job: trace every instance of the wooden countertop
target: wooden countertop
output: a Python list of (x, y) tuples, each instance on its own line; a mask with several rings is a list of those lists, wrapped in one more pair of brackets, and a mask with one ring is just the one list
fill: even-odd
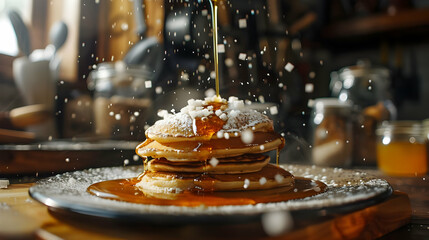
[[(0, 216), (0, 238), (4, 237), (5, 231), (5, 225), (1, 222), (8, 222), (9, 226), (14, 226), (16, 233), (27, 238), (42, 239), (166, 239), (173, 237), (177, 239), (198, 239), (202, 238), (215, 239), (240, 239), (244, 238), (253, 239), (269, 238), (262, 229), (262, 225), (258, 222), (228, 225), (224, 224), (206, 225), (155, 226), (145, 223), (125, 224), (92, 217), (74, 215), (69, 213), (64, 213), (47, 210), (47, 207), (30, 198), (28, 194), (28, 188), (33, 184), (12, 184), (6, 189), (0, 189), (0, 208), (3, 212)], [(425, 190), (419, 196), (424, 198), (422, 206), (415, 202), (412, 211), (407, 194), (396, 192), (388, 200), (373, 206), (354, 212), (338, 216), (318, 223), (292, 230), (287, 235), (288, 239), (330, 239), (353, 238), (377, 238), (387, 234), (397, 229), (403, 229), (410, 219), (413, 212), (412, 221), (418, 220), (421, 226), (428, 226), (421, 223), (421, 220), (429, 222), (427, 209), (428, 191), (429, 186), (423, 184), (418, 190)], [(19, 226), (29, 226), (30, 230)], [(429, 229), (424, 234), (429, 237)], [(405, 229), (402, 234), (411, 232)], [(10, 217), (19, 214), (18, 218)], [(273, 238), (284, 238), (285, 235)], [(411, 197), (417, 196), (412, 193)], [(30, 223), (34, 223), (32, 228)]]

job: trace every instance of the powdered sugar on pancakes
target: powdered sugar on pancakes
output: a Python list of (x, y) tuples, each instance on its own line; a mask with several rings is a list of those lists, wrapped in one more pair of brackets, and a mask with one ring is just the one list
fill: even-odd
[[(261, 130), (273, 131), (272, 122), (268, 117), (257, 111), (246, 107), (243, 100), (240, 100), (236, 97), (230, 97), (228, 100), (215, 96), (201, 100), (190, 99), (187, 106), (181, 109), (179, 113), (171, 114), (163, 114), (164, 119), (158, 121), (151, 127), (147, 129), (146, 134), (148, 138), (157, 139), (163, 138), (167, 140), (169, 138), (173, 141), (171, 138), (196, 138), (196, 140), (201, 140), (200, 137), (207, 137), (205, 136), (198, 136), (196, 129), (195, 122), (197, 118), (203, 119), (213, 115), (215, 115), (225, 122), (221, 130), (213, 135), (214, 138), (224, 137), (226, 132), (230, 136), (239, 136), (242, 131), (250, 129), (254, 131)], [(219, 106), (217, 110), (212, 106), (215, 104)]]

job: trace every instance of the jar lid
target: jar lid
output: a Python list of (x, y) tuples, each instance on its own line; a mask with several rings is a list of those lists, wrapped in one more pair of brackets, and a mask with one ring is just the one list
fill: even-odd
[(153, 78), (153, 74), (146, 69), (138, 66), (129, 66), (122, 62), (117, 62), (113, 63), (100, 63), (91, 71), (87, 80), (88, 87), (90, 90), (94, 90), (97, 84), (104, 84), (104, 82), (109, 82), (116, 86), (128, 86), (132, 84), (136, 80), (142, 80), (140, 81), (150, 80)]
[(379, 137), (380, 136), (388, 134), (402, 134), (417, 135), (421, 135), (422, 133), (422, 125), (420, 121), (416, 121), (404, 120), (402, 121), (385, 121), (376, 129), (376, 133)]
[(348, 76), (357, 77), (363, 77), (367, 76), (368, 77), (378, 76), (387, 79), (390, 77), (390, 73), (388, 69), (383, 67), (377, 67), (371, 66), (371, 63), (367, 60), (359, 60), (357, 64), (353, 66), (344, 67), (338, 73), (344, 77)]
[(317, 112), (319, 112), (329, 110), (344, 110), (349, 111), (351, 110), (353, 105), (350, 101), (342, 101), (337, 98), (319, 98), (314, 100), (313, 109)]

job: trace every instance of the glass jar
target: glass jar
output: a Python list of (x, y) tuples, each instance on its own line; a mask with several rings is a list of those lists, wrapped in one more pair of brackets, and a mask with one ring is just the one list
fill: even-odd
[(352, 159), (352, 126), (352, 103), (341, 101), (335, 98), (321, 98), (315, 100), (310, 120), (311, 132), (310, 139), (312, 146), (312, 160), (314, 164), (323, 166), (342, 167), (350, 166)]
[(426, 156), (428, 164), (429, 167), (429, 153), (428, 155), (429, 151), (429, 119), (424, 119), (426, 120), (423, 120), (422, 124), (424, 136), (426, 148), (427, 158)]
[(377, 146), (377, 160), (378, 168), (387, 175), (396, 176), (419, 176), (427, 173), (427, 167), (425, 137), (423, 133), (423, 129), (421, 123), (417, 121), (394, 121), (388, 122), (384, 122), (377, 128), (376, 133), (378, 137)]
[(91, 72), (88, 79), (88, 88), (94, 92), (94, 111), (95, 135), (108, 139), (127, 140), (139, 140), (144, 139), (144, 127), (148, 110), (152, 103), (152, 74), (148, 71), (144, 69), (136, 67), (130, 67), (120, 62), (114, 64), (110, 63), (103, 63), (98, 65), (96, 69)]

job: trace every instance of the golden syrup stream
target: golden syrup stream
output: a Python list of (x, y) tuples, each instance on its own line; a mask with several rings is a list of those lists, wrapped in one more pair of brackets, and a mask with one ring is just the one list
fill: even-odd
[(218, 55), (218, 29), (217, 25), (218, 11), (218, 0), (210, 0), (211, 7), (212, 13), (212, 24), (213, 44), (213, 51), (214, 59), (215, 73), (216, 93), (218, 97), (220, 96), (219, 91), (219, 74)]

